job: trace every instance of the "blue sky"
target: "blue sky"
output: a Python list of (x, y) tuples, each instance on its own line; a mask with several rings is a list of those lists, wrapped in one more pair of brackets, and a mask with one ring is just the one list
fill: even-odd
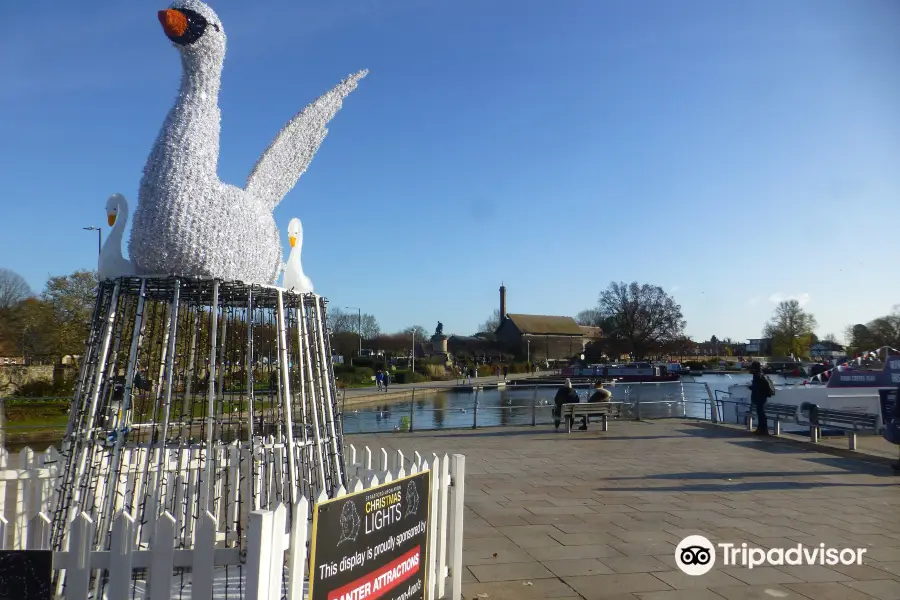
[[(357, 306), (376, 315), (385, 330), (444, 322), (446, 332), (471, 333), (496, 307), (500, 281), (508, 287), (510, 313), (573, 314), (592, 305), (611, 280), (648, 282), (665, 287), (682, 305), (691, 336), (756, 337), (779, 298), (796, 297), (819, 319), (819, 333), (841, 333), (846, 325), (886, 314), (900, 299), (900, 280), (893, 276), (900, 194), (900, 2), (813, 0), (733, 2), (478, 0), (340, 0), (247, 2), (211, 1), (229, 36), (222, 91), (221, 179), (241, 186), (260, 153), (291, 116), (350, 72), (367, 67), (371, 73), (345, 103), (311, 168), (275, 211), (282, 230), (294, 215), (304, 220), (304, 270), (335, 306)], [(0, 266), (17, 270), (39, 291), (48, 276), (96, 265), (96, 238), (80, 227), (103, 224), (105, 199), (119, 191), (135, 204), (142, 166), (179, 85), (180, 60), (156, 21), (162, 2), (74, 2), (6, 3), (0, 10), (0, 192), (4, 210), (0, 225)]]

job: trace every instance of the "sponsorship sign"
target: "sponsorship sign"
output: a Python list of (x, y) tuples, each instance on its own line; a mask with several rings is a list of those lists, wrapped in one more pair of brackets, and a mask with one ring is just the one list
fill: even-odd
[(310, 570), (309, 600), (423, 600), (425, 596), (430, 502), (430, 470), (357, 493), (317, 504), (314, 509)]

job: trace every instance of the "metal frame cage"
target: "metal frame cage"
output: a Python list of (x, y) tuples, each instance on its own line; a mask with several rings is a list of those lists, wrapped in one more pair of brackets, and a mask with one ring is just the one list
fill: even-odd
[(177, 544), (189, 547), (195, 523), (205, 511), (216, 516), (219, 542), (227, 547), (243, 547), (249, 511), (276, 507), (280, 502), (291, 508), (301, 497), (313, 497), (324, 491), (331, 497), (345, 482), (341, 425), (326, 319), (326, 299), (314, 294), (299, 295), (276, 287), (173, 277), (121, 278), (101, 282), (62, 449), (65, 464), (55, 496), (51, 547), (64, 551), (68, 525), (79, 513), (87, 513), (95, 524), (95, 547), (109, 549), (111, 524), (121, 510), (134, 516), (137, 547), (148, 547), (156, 518), (165, 511), (180, 516)]

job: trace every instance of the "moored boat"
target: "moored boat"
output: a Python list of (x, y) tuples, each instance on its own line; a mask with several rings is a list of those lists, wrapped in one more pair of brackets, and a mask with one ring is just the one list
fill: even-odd
[[(797, 423), (808, 425), (807, 415), (800, 408), (805, 403), (814, 404), (821, 408), (878, 415), (878, 429), (883, 427), (885, 419), (889, 419), (888, 412), (894, 401), (900, 378), (900, 352), (890, 348), (883, 348), (867, 354), (867, 358), (859, 358), (849, 363), (844, 363), (817, 375), (799, 385), (776, 386), (776, 394), (768, 402), (797, 406)], [(729, 401), (748, 406), (750, 402), (750, 391), (747, 384), (735, 384), (728, 388)], [(883, 361), (871, 358), (883, 351), (885, 356)]]
[(585, 367), (571, 367), (563, 370), (563, 375), (570, 377), (593, 377), (603, 379), (610, 379), (623, 382), (660, 382), (677, 381), (680, 377), (680, 372), (672, 372), (665, 366), (654, 365), (647, 362), (634, 362), (622, 364), (598, 364)]

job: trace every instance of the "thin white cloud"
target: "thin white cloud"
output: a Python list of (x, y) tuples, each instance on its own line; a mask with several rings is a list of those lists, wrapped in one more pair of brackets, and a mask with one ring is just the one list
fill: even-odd
[(676, 285), (670, 287), (670, 293), (674, 293), (678, 291), (680, 288), (680, 286)]
[(751, 306), (755, 306), (759, 303), (760, 299), (759, 297), (752, 297), (748, 299), (747, 304)]
[(775, 304), (785, 301), (796, 300), (801, 307), (809, 303), (811, 300), (810, 294), (806, 292), (794, 295), (786, 295), (780, 292), (776, 292), (769, 297), (769, 301)]

